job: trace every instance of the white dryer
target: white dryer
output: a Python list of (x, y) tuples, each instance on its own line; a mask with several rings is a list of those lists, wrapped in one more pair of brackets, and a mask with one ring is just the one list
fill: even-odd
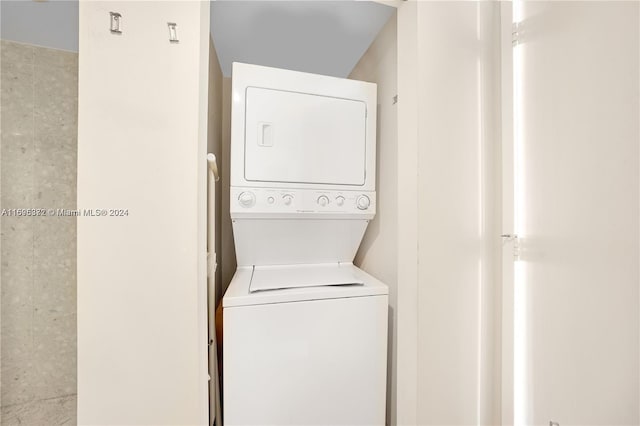
[(232, 79), (231, 187), (230, 204), (238, 269), (223, 299), (223, 380), (224, 420), (226, 425), (383, 425), (385, 417), (388, 290), (386, 286), (352, 264), (368, 223), (375, 215), (376, 84), (250, 65), (234, 63)]

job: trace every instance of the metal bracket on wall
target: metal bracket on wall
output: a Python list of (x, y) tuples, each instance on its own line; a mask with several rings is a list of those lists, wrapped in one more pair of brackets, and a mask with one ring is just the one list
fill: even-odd
[(522, 34), (522, 27), (521, 23), (515, 21), (512, 25), (512, 45), (513, 47), (517, 46), (520, 42), (520, 38)]
[(169, 33), (169, 41), (172, 43), (178, 43), (179, 41), (177, 34), (177, 24), (172, 22), (168, 22), (167, 25), (168, 25)]
[(520, 251), (518, 235), (516, 234), (502, 234), (501, 236), (503, 245), (509, 242), (514, 242), (513, 250), (514, 260), (518, 260), (520, 256)]
[(121, 22), (122, 16), (120, 13), (116, 12), (109, 12), (110, 14), (110, 32), (113, 34), (122, 34), (121, 27)]

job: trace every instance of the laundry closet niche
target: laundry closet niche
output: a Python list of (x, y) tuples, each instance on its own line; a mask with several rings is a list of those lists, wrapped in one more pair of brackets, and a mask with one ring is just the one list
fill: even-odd
[(389, 323), (387, 401), (387, 423), (395, 423), (395, 328), (397, 269), (396, 251), (397, 241), (397, 107), (397, 41), (396, 4), (392, 2), (348, 2), (304, 1), (282, 2), (274, 1), (211, 2), (211, 36), (209, 60), (209, 123), (208, 150), (216, 155), (220, 172), (220, 179), (216, 193), (218, 212), (216, 223), (217, 280), (216, 300), (220, 300), (236, 270), (236, 258), (230, 213), (230, 173), (231, 67), (233, 62), (238, 62), (377, 83), (377, 142), (375, 187), (377, 194), (376, 216), (369, 224), (354, 263), (389, 286)]

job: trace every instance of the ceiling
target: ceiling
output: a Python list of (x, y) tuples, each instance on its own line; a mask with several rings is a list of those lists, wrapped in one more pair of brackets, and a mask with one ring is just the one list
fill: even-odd
[(211, 2), (211, 33), (224, 76), (230, 76), (232, 61), (242, 62), (341, 77), (347, 77), (393, 13), (395, 8), (377, 3), (364, 1), (253, 1), (230, 0)]
[[(343, 0), (339, 1), (309, 0), (285, 1), (269, 1), (224, 0), (211, 2), (211, 31), (221, 67), (225, 76), (231, 76), (231, 62), (236, 61), (342, 77), (347, 77), (394, 11), (392, 7), (368, 1)], [(33, 1), (29, 0), (0, 0), (0, 36), (4, 39), (53, 48), (74, 51), (78, 51), (78, 0)]]

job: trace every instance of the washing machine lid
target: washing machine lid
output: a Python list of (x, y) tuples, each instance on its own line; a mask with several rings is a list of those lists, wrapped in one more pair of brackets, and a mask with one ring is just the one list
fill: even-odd
[(291, 288), (312, 287), (335, 285), (364, 285), (363, 280), (355, 275), (352, 267), (343, 267), (338, 263), (333, 264), (293, 265), (280, 265), (258, 266), (253, 266), (253, 273), (249, 289), (250, 292)]
[[(239, 267), (223, 298), (223, 307), (244, 306), (315, 300), (334, 299), (354, 297), (388, 295), (388, 289), (386, 285), (353, 265), (343, 263), (334, 265), (290, 265), (263, 267), (259, 268), (256, 275), (256, 267)], [(256, 291), (256, 283), (260, 289)]]

